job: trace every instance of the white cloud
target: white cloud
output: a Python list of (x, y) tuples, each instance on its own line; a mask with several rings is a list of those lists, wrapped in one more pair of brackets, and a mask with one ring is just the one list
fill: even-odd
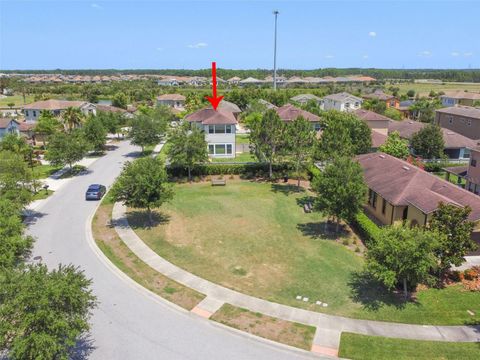
[(473, 53), (472, 52), (466, 52), (463, 54), (465, 57), (469, 57), (473, 56)]
[(164, 49), (160, 47), (157, 47), (156, 50), (159, 51), (163, 51)]
[(451, 56), (456, 57), (457, 57), (461, 54), (459, 52), (453, 51), (455, 52), (451, 52)]
[(371, 31), (367, 34), (371, 37), (376, 37), (377, 35), (377, 33), (373, 31)]
[(92, 3), (91, 6), (92, 8), (101, 9), (102, 8), (99, 4), (95, 3)]
[(329, 59), (333, 59), (334, 57), (334, 55), (328, 54), (329, 55), (325, 55), (324, 58)]
[(366, 54), (362, 56), (363, 59), (367, 59), (370, 57)]
[(204, 42), (198, 42), (200, 43), (192, 44), (191, 44), (186, 47), (190, 48), (194, 48), (196, 49), (206, 47), (208, 46), (208, 44)]
[(418, 56), (423, 57), (429, 57), (433, 54), (429, 51), (427, 50), (423, 50), (425, 51), (420, 51), (422, 52), (418, 53)]

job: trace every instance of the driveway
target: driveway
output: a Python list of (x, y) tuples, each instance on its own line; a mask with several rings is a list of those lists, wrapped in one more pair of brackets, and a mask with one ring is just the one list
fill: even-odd
[(76, 177), (63, 186), (50, 198), (36, 209), (38, 213), (31, 220), (28, 232), (37, 238), (32, 256), (41, 256), (43, 262), (50, 267), (56, 267), (59, 263), (79, 265), (85, 272), (86, 276), (93, 279), (93, 290), (100, 303), (94, 311), (92, 318), (92, 332), (79, 349), (79, 357), (94, 359), (218, 359), (302, 359), (313, 358), (310, 354), (275, 345), (227, 330), (197, 316), (177, 309), (173, 306), (165, 303), (124, 279), (108, 266), (87, 242), (88, 221), (96, 209), (97, 203), (84, 201), (84, 192), (90, 183), (100, 183), (109, 187), (120, 172), (124, 162), (132, 159), (140, 149), (122, 141), (117, 149), (109, 153), (91, 165), (87, 174)]

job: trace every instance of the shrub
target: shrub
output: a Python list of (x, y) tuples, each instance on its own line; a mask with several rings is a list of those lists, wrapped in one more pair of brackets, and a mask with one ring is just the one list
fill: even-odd
[(363, 211), (357, 213), (357, 214), (352, 222), (352, 226), (357, 232), (366, 245), (370, 241), (374, 240), (378, 234), (380, 230), (379, 226), (374, 223)]
[(342, 242), (343, 245), (347, 245), (347, 247), (350, 243), (350, 240), (346, 238), (346, 240), (345, 238)]
[(356, 245), (355, 252), (358, 253), (360, 252), (360, 248), (357, 246)]

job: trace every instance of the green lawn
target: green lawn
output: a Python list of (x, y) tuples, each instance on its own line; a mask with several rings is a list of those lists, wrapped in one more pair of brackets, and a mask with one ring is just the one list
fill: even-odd
[[(457, 185), (458, 185), (458, 176), (454, 174), (450, 174), (449, 181), (454, 184)], [(434, 172), (435, 175), (441, 178), (446, 180), (446, 174), (448, 174), (444, 171), (440, 171), (442, 172)], [(461, 184), (464, 186), (466, 185), (466, 180), (463, 178), (460, 183)]]
[(368, 336), (349, 333), (342, 333), (340, 346), (339, 357), (357, 360), (372, 360), (376, 359), (381, 360), (398, 360), (423, 359), (427, 360), (434, 359), (469, 360), (480, 359), (480, 343), (457, 343), (433, 341), (420, 341), (414, 340), (394, 339), (382, 337)]
[(42, 179), (46, 178), (50, 176), (57, 171), (61, 169), (61, 167), (57, 167), (50, 165), (39, 165), (34, 167), (33, 171), (37, 179)]
[(237, 134), (236, 137), (236, 143), (239, 144), (249, 144), (249, 135), (243, 134)]
[(235, 157), (236, 158), (211, 158), (212, 162), (258, 162), (257, 158), (248, 152), (244, 152), (246, 153), (237, 153)]
[[(472, 92), (480, 92), (480, 83), (461, 83), (450, 82), (446, 83), (433, 84), (415, 83), (409, 83), (395, 84), (391, 86), (400, 87), (400, 94), (406, 94), (409, 90), (413, 90), (421, 96), (428, 96), (431, 90), (438, 92), (443, 91), (443, 92), (460, 90), (464, 91), (466, 90)], [(387, 89), (389, 86), (387, 84)]]
[[(319, 213), (304, 214), (302, 204), (308, 194), (292, 192), (293, 188), (278, 184), (262, 183), (228, 179), (225, 187), (213, 187), (208, 183), (181, 184), (175, 186), (175, 198), (161, 209), (160, 224), (152, 228), (143, 227), (146, 222), (143, 212), (130, 211), (129, 219), (135, 230), (153, 250), (174, 263), (202, 277), (236, 290), (276, 302), (322, 312), (358, 318), (425, 324), (462, 324), (468, 322), (480, 322), (480, 305), (478, 293), (463, 291), (461, 286), (451, 286), (441, 290), (433, 289), (419, 291), (416, 302), (403, 303), (401, 296), (396, 296), (386, 292), (377, 284), (362, 276), (363, 258), (337, 241), (323, 235), (323, 217)], [(297, 295), (310, 298), (308, 302), (295, 300)], [(315, 305), (317, 300), (328, 303), (328, 308)], [(467, 310), (473, 311), (475, 316), (468, 315)]]
[[(8, 96), (4, 98), (0, 98), (0, 107), (8, 107), (8, 105), (6, 104), (12, 103), (16, 104), (13, 106), (22, 106), (24, 105), (23, 96), (21, 95), (14, 95), (12, 96)], [(34, 101), (34, 97), (30, 95), (26, 95), (26, 104), (30, 103)]]

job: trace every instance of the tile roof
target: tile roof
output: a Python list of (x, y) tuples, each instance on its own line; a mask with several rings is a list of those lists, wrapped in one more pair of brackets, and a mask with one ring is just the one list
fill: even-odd
[[(220, 110), (223, 110), (229, 112), (236, 113), (240, 113), (241, 111), (241, 109), (235, 104), (231, 102), (224, 100), (222, 100), (219, 104), (218, 108), (216, 109)], [(210, 107), (211, 109), (211, 106)]]
[(353, 112), (357, 117), (358, 117), (363, 120), (370, 121), (391, 121), (391, 119), (387, 117), (369, 110), (363, 109), (358, 109)]
[(350, 99), (361, 102), (364, 101), (360, 98), (345, 92), (341, 92), (343, 93), (333, 94), (329, 95), (324, 97), (324, 99), (328, 99), (337, 101), (342, 102)]
[(364, 98), (371, 99), (376, 99), (386, 101), (395, 98), (393, 95), (390, 95), (385, 93), (381, 90), (377, 90), (372, 93), (363, 95)]
[(215, 110), (211, 108), (206, 108), (194, 112), (186, 116), (185, 120), (189, 122), (199, 122), (204, 125), (229, 124), (237, 124), (237, 121), (235, 117), (232, 112), (230, 112), (223, 110)]
[(0, 129), (4, 129), (8, 127), (8, 126), (11, 122), (15, 122), (15, 123), (19, 124), (16, 120), (9, 118), (0, 118)]
[(463, 106), (454, 106), (452, 107), (448, 107), (436, 110), (436, 112), (441, 113), (463, 116), (478, 119), (480, 119), (480, 108), (475, 107)]
[(65, 109), (69, 107), (79, 107), (87, 103), (84, 101), (73, 101), (63, 100), (49, 99), (51, 100), (39, 101), (26, 105), (22, 108), (27, 109), (40, 110), (60, 110)]
[(276, 109), (276, 111), (280, 118), (284, 121), (292, 121), (301, 116), (307, 120), (311, 122), (320, 122), (320, 117), (314, 114), (304, 110), (298, 108), (290, 104), (287, 104), (283, 106)]
[(480, 197), (472, 193), (406, 162), (384, 153), (370, 153), (356, 156), (364, 171), (364, 177), (368, 187), (377, 193), (395, 206), (401, 206), (412, 205), (416, 207), (426, 214), (430, 213), (436, 210), (440, 202), (452, 204), (458, 206), (469, 206), (473, 209), (469, 217), (470, 220), (475, 221), (480, 220)]
[(371, 134), (372, 144), (372, 148), (376, 149), (378, 148), (385, 143), (387, 139), (387, 135), (384, 134), (372, 129)]
[(127, 110), (117, 107), (111, 105), (101, 104), (96, 104), (96, 109), (99, 111), (111, 112), (118, 113), (123, 113), (127, 112)]
[(186, 99), (186, 97), (180, 94), (164, 94), (157, 97), (157, 100), (166, 100), (181, 101), (185, 101)]
[[(401, 138), (408, 139), (410, 140), (414, 134), (424, 128), (428, 124), (420, 122), (411, 120), (396, 121), (391, 120), (389, 124), (388, 132), (390, 133), (396, 131), (398, 132)], [(477, 141), (469, 138), (465, 136), (451, 130), (445, 128), (441, 128), (445, 144), (445, 148), (471, 148), (477, 146)]]

